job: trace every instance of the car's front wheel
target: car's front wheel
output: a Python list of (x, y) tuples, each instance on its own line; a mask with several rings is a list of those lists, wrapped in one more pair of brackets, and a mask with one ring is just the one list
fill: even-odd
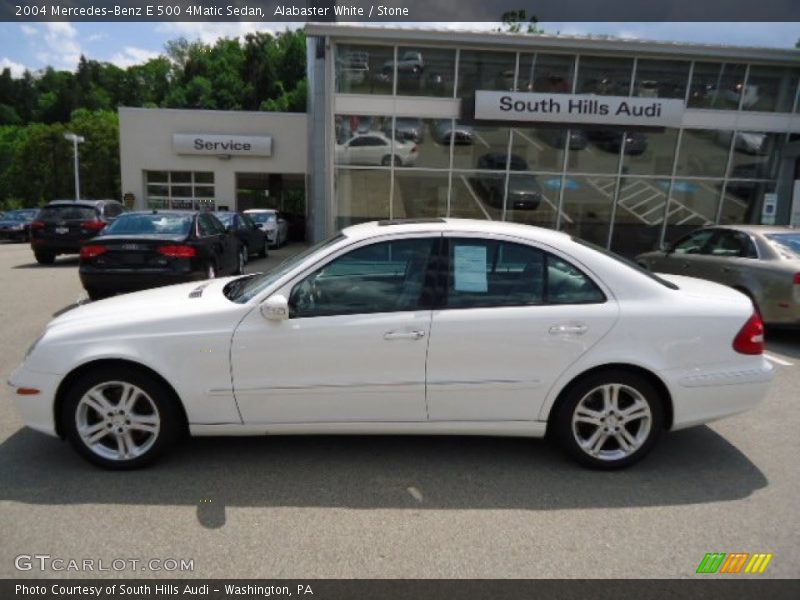
[(663, 428), (664, 411), (662, 398), (657, 390), (645, 377), (633, 372), (610, 370), (596, 373), (580, 380), (568, 390), (557, 407), (553, 424), (557, 441), (568, 454), (585, 466), (600, 469), (618, 469), (634, 464), (646, 455), (656, 442)]
[(68, 392), (61, 407), (61, 419), (62, 429), (72, 446), (87, 460), (102, 467), (121, 470), (139, 468), (152, 462), (177, 440), (182, 430), (182, 418), (173, 396), (164, 384), (146, 372), (122, 367), (114, 367), (90, 372), (78, 379)]

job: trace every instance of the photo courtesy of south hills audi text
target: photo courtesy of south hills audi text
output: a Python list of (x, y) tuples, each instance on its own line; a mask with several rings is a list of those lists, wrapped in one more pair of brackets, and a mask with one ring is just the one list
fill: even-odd
[(90, 585), (61, 583), (33, 584), (18, 583), (14, 587), (14, 597), (81, 598), (142, 598), (175, 597), (198, 598), (207, 597), (213, 594), (215, 598), (235, 596), (260, 597), (266, 598), (273, 597), (314, 598), (315, 594), (312, 584), (300, 583), (290, 585), (240, 584), (223, 583), (216, 585), (205, 583), (201, 584), (183, 583), (146, 583), (138, 582), (134, 584), (120, 583), (99, 583)]

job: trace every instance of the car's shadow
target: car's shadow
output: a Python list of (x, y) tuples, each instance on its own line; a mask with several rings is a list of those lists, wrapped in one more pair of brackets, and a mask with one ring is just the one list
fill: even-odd
[(58, 257), (52, 265), (44, 265), (34, 262), (16, 265), (11, 268), (15, 269), (41, 269), (43, 270), (51, 268), (66, 268), (68, 267), (73, 268), (79, 266), (79, 258), (76, 254), (75, 256)]
[(597, 472), (578, 467), (544, 442), (517, 438), (378, 436), (318, 436), (231, 438), (200, 438), (184, 441), (168, 456), (150, 468), (125, 473), (97, 469), (82, 460), (63, 442), (28, 429), (21, 429), (0, 445), (0, 500), (37, 504), (93, 503), (197, 506), (200, 523), (211, 528), (224, 524), (224, 506), (339, 507), (365, 509), (401, 508), (418, 509), (507, 509), (544, 510), (677, 505), (728, 501), (746, 497), (768, 484), (764, 474), (738, 450), (707, 426), (665, 435), (650, 456), (634, 467), (616, 472)]
[(800, 329), (794, 328), (768, 328), (766, 332), (766, 350), (769, 351), (773, 350), (783, 355), (791, 357), (796, 359), (800, 359)]

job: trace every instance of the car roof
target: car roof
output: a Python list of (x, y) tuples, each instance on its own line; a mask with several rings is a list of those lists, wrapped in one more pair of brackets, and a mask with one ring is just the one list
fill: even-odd
[(752, 234), (787, 233), (800, 233), (800, 229), (787, 226), (769, 225), (757, 225), (743, 224), (741, 225), (724, 225), (710, 226), (707, 228), (727, 229), (745, 232)]
[(48, 203), (45, 207), (54, 206), (67, 206), (72, 205), (92, 207), (96, 207), (104, 203), (112, 202), (115, 203), (120, 203), (116, 200), (110, 199), (104, 199), (94, 200), (84, 199), (76, 200), (60, 199), (58, 200), (54, 200)]
[(152, 209), (150, 210), (128, 211), (122, 216), (137, 215), (152, 215), (156, 214), (161, 215), (188, 216), (198, 215), (201, 211), (174, 209), (168, 209), (164, 210), (158, 209)]
[(522, 237), (554, 245), (571, 240), (570, 234), (550, 229), (516, 223), (469, 219), (434, 218), (436, 219), (418, 219), (383, 221), (376, 221), (354, 225), (343, 229), (342, 233), (349, 238), (355, 240), (365, 239), (386, 234), (423, 233), (468, 233), (501, 234)]
[(256, 209), (248, 209), (242, 212), (246, 213), (244, 214), (251, 213), (263, 213), (274, 212), (278, 212), (278, 209), (270, 209), (258, 208)]

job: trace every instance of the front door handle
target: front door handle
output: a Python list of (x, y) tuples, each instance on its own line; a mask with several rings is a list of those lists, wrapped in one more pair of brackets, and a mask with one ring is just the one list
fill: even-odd
[(410, 331), (402, 330), (397, 331), (389, 331), (384, 334), (383, 338), (386, 340), (408, 339), (415, 340), (419, 340), (425, 336), (425, 332), (421, 330), (414, 330)]
[(558, 325), (550, 326), (549, 333), (552, 335), (568, 334), (581, 335), (585, 334), (588, 330), (588, 326), (584, 324), (562, 324)]

